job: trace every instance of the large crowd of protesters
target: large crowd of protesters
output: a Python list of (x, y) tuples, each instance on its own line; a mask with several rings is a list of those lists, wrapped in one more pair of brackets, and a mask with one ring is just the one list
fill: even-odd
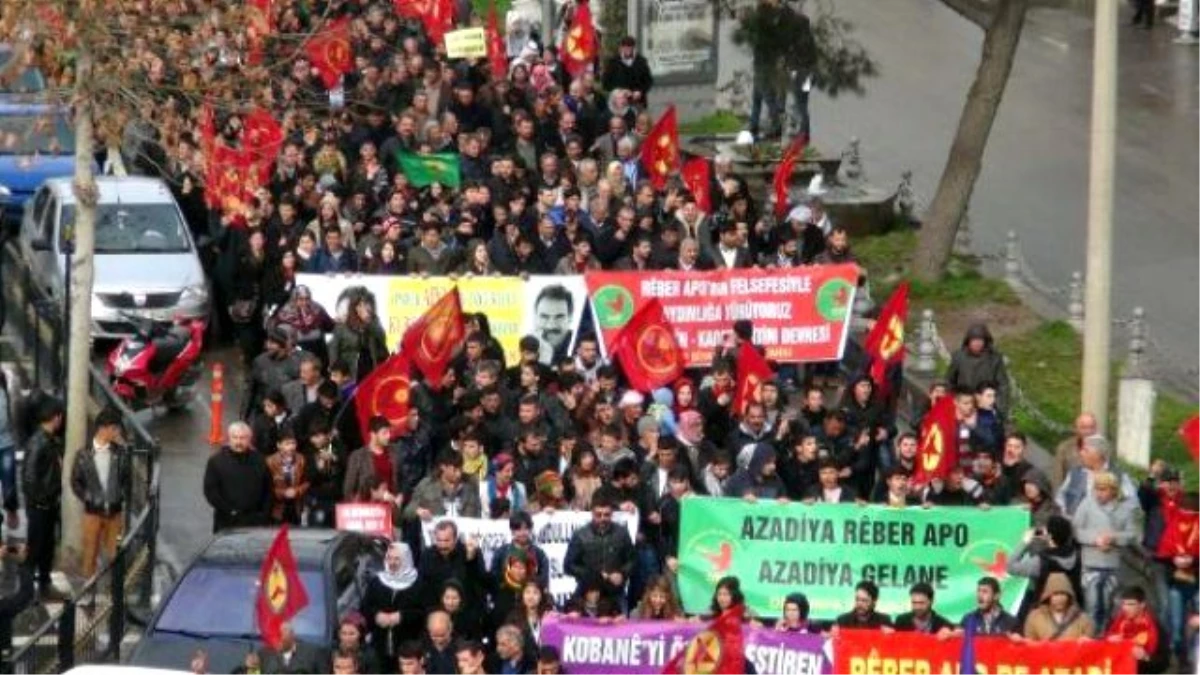
[[(632, 37), (572, 78), (554, 46), (535, 39), (511, 53), (506, 77), (494, 77), (486, 60), (448, 59), (417, 21), (398, 16), (389, 2), (275, 0), (272, 21), (281, 35), (310, 32), (322, 18), (350, 17), (355, 65), (343, 80), (345, 107), (333, 107), (307, 56), (267, 43), (269, 69), (246, 66), (247, 40), (212, 20), (183, 27), (166, 22), (128, 44), (130, 75), (150, 84), (157, 99), (126, 139), (144, 171), (168, 179), (202, 248), (222, 312), (213, 332), (234, 338), (246, 363), (245, 406), (206, 468), (203, 487), (216, 530), (247, 525), (333, 526), (335, 505), (352, 500), (389, 503), (400, 533), (358, 611), (342, 618), (337, 645), (300, 645), (286, 628), (283, 649), (246, 655), (245, 672), (558, 672), (558, 655), (540, 644), (539, 626), (550, 612), (619, 622), (628, 618), (686, 622), (676, 585), (681, 502), (691, 495), (787, 502), (870, 503), (902, 507), (984, 508), (1018, 504), (1030, 510), (1031, 528), (1006, 570), (1032, 580), (1017, 617), (993, 577), (977, 580), (978, 610), (962, 618), (938, 615), (932, 587), (911, 588), (912, 611), (892, 618), (874, 611), (879, 589), (862, 581), (835, 622), (810, 621), (803, 588), (788, 596), (779, 620), (752, 618), (784, 631), (830, 632), (846, 626), (952, 635), (968, 621), (979, 634), (1034, 640), (1153, 636), (1134, 647), (1140, 670), (1161, 673), (1171, 660), (1194, 662), (1197, 561), (1188, 555), (1154, 560), (1166, 502), (1186, 501), (1178, 470), (1158, 463), (1139, 486), (1115, 464), (1112, 447), (1085, 413), (1046, 474), (1026, 460), (1026, 438), (1013, 427), (1004, 362), (985, 325), (971, 328), (931, 397), (954, 396), (964, 460), (944, 480), (912, 483), (919, 440), (895, 419), (895, 402), (879, 395), (870, 377), (817, 364), (779, 369), (741, 416), (733, 413), (736, 347), (754, 337), (751, 323), (738, 321), (710, 367), (690, 370), (671, 387), (646, 394), (628, 388), (620, 367), (603, 359), (596, 335), (579, 334), (573, 354), (542, 363), (537, 337), (522, 339), (517, 363), (507, 362), (484, 314), (470, 314), (462, 347), (440, 383), (416, 381), (402, 434), (381, 417), (360, 430), (353, 387), (389, 355), (385, 331), (369, 299), (357, 298), (343, 315), (318, 304), (296, 277), (302, 272), (380, 275), (571, 275), (593, 270), (773, 268), (855, 262), (846, 233), (813, 196), (776, 223), (728, 157), (715, 157), (706, 200), (675, 179), (656, 191), (640, 161), (639, 145), (653, 126), (654, 77)], [(198, 95), (211, 85), (220, 144), (242, 144), (243, 116), (233, 101), (252, 101), (281, 119), (286, 136), (270, 177), (243, 211), (218, 211), (207, 207)], [(531, 540), (532, 514), (558, 510), (590, 511), (592, 522), (574, 534), (562, 565), (578, 591), (558, 607), (548, 591), (548, 558)], [(46, 476), (61, 434), (62, 406), (45, 406), (22, 469), (23, 497), (32, 506), (61, 497)], [(513, 538), (486, 566), (478, 543), (444, 521), (424, 547), (420, 524), (445, 516), (507, 520)], [(457, 153), (462, 185), (414, 188), (396, 160), (399, 151)], [(89, 454), (97, 478), (76, 493), (114, 512), (104, 495), (115, 438), (102, 424)], [(1117, 577), (1122, 551), (1150, 552), (1153, 587), (1125, 586)], [(739, 580), (726, 577), (713, 591), (713, 615), (742, 601)], [(52, 541), (30, 551), (29, 564), (47, 585)], [(612, 523), (614, 511), (637, 518), (637, 537)], [(180, 11), (198, 12), (214, 3), (179, 0)]]

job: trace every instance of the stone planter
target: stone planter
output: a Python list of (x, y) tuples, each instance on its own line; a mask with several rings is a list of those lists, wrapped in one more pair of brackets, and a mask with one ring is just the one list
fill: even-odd
[[(845, 227), (852, 236), (858, 236), (881, 233), (889, 230), (897, 219), (895, 213), (895, 191), (885, 190), (860, 182), (841, 184), (837, 181), (842, 162), (842, 157), (829, 157), (811, 153), (795, 165), (789, 184), (790, 199), (794, 202), (803, 197), (805, 190), (814, 176), (823, 173), (826, 190), (821, 198), (833, 222), (838, 226)], [(734, 171), (745, 180), (750, 191), (764, 205), (772, 198), (771, 187), (780, 152), (777, 143), (756, 149), (733, 145), (734, 136), (702, 136), (683, 139), (681, 144), (684, 152), (694, 156), (713, 157), (720, 153), (733, 157)]]

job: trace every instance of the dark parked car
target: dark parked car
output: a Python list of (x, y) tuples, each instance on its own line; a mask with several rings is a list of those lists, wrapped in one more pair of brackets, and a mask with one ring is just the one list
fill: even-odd
[[(132, 665), (186, 670), (196, 649), (203, 648), (209, 655), (210, 672), (229, 672), (241, 664), (249, 647), (262, 647), (254, 617), (260, 568), (277, 531), (271, 527), (227, 531), (216, 535), (187, 569), (159, 607), (129, 660)], [(290, 531), (291, 546), (310, 604), (291, 621), (300, 641), (325, 650), (335, 643), (338, 618), (350, 610), (357, 610), (368, 579), (382, 567), (387, 540), (355, 533), (320, 529), (294, 529)]]

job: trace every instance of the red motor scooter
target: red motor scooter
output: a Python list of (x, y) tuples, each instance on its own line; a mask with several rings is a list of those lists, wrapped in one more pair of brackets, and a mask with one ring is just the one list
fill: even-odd
[(169, 324), (147, 320), (139, 317), (126, 316), (136, 329), (135, 334), (122, 340), (110, 354), (107, 363), (107, 373), (115, 391), (134, 411), (161, 404), (174, 411), (186, 407), (192, 399), (193, 389), (201, 374), (201, 356), (205, 323), (198, 320), (182, 320)]

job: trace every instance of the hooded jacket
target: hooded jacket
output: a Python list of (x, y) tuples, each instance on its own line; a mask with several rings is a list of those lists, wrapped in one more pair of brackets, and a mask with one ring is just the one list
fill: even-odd
[(1035, 580), (1028, 592), (1035, 597), (1041, 597), (1050, 576), (1056, 573), (1062, 573), (1069, 581), (1077, 598), (1082, 596), (1082, 565), (1080, 548), (1073, 535), (1071, 522), (1065, 518), (1056, 516), (1049, 519), (1046, 528), (1056, 545), (1052, 547), (1043, 539), (1034, 539), (1031, 543), (1018, 545), (1008, 563), (1007, 570), (1010, 575), (1023, 576)]
[[(1031, 466), (1014, 485), (1014, 493), (1018, 498), (1019, 503), (1026, 505), (1030, 508), (1032, 525), (1036, 527), (1045, 527), (1052, 516), (1062, 516), (1062, 510), (1054, 500), (1050, 481), (1045, 473)], [(1039, 489), (1042, 496), (1041, 501), (1033, 505), (1024, 495), (1024, 483), (1034, 483)]]
[(725, 490), (726, 495), (733, 497), (742, 497), (751, 494), (760, 499), (774, 499), (787, 496), (786, 488), (776, 472), (768, 476), (763, 475), (763, 470), (768, 463), (775, 462), (775, 450), (769, 443), (758, 443), (754, 449), (746, 468), (738, 470), (730, 480)]
[[(1039, 641), (1067, 641), (1092, 636), (1094, 632), (1094, 622), (1078, 605), (1078, 598), (1067, 575), (1060, 573), (1053, 573), (1048, 576), (1045, 586), (1040, 596), (1040, 605), (1030, 613), (1025, 623), (1024, 634), (1027, 639)], [(1071, 599), (1070, 605), (1060, 620), (1056, 620), (1049, 603), (1050, 597), (1058, 592), (1068, 595)]]
[[(976, 324), (968, 328), (963, 340), (961, 348), (953, 354), (946, 378), (948, 384), (951, 390), (963, 389), (974, 392), (981, 383), (992, 383), (996, 388), (996, 409), (1003, 414), (1010, 410), (1009, 403), (1009, 383), (1003, 356), (995, 349), (992, 335), (985, 324)], [(978, 354), (972, 354), (967, 347), (970, 341), (977, 338), (984, 340), (984, 349)]]

